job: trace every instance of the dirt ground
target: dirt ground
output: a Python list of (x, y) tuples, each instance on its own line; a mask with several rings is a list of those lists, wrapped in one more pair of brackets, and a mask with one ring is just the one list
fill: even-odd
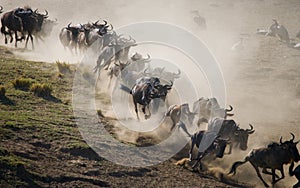
[[(58, 36), (59, 30), (71, 22), (75, 24), (105, 19), (111, 23), (116, 28), (133, 23), (147, 21), (160, 21), (177, 25), (189, 31), (201, 39), (206, 45), (218, 62), (223, 75), (226, 88), (226, 105), (231, 104), (234, 108), (234, 119), (245, 129), (250, 122), (254, 127), (255, 133), (249, 137), (248, 150), (243, 152), (236, 151), (215, 164), (226, 171), (234, 161), (242, 159), (253, 148), (264, 146), (272, 141), (278, 141), (281, 136), (285, 139), (290, 139), (290, 132), (294, 133), (298, 141), (300, 137), (299, 127), (300, 121), (300, 77), (299, 50), (291, 48), (277, 38), (256, 34), (257, 28), (266, 29), (271, 25), (274, 18), (287, 28), (292, 42), (300, 42), (296, 35), (300, 29), (300, 1), (296, 0), (285, 1), (281, 0), (255, 0), (251, 1), (243, 0), (205, 0), (171, 1), (167, 0), (151, 2), (146, 0), (118, 1), (99, 1), (93, 0), (81, 1), (39, 1), (35, 0), (21, 1), (12, 0), (0, 3), (6, 11), (19, 6), (30, 5), (33, 9), (38, 8), (41, 12), (47, 8), (50, 19), (58, 18), (58, 24), (55, 28), (50, 38), (46, 39), (44, 43), (38, 43), (35, 51), (27, 50), (23, 51), (19, 49), (15, 50), (12, 44), (6, 45), (18, 56), (28, 60), (43, 61), (52, 63), (58, 60), (76, 63), (81, 61), (82, 56), (72, 54), (64, 50), (59, 41)], [(209, 176), (192, 172), (182, 167), (174, 166), (176, 159), (171, 159), (155, 166), (142, 168), (134, 168), (119, 166), (105, 160), (95, 161), (76, 155), (65, 155), (61, 150), (56, 154), (52, 148), (49, 152), (46, 146), (37, 147), (24, 141), (19, 141), (22, 145), (13, 147), (9, 141), (7, 147), (16, 150), (20, 147), (29, 148), (24, 155), (34, 155), (40, 161), (32, 165), (32, 169), (49, 169), (42, 172), (46, 177), (40, 180), (42, 186), (52, 186), (51, 182), (60, 187), (77, 186), (85, 186), (140, 187), (144, 186), (151, 187), (157, 186), (162, 187), (242, 187), (246, 184), (236, 185), (225, 184)], [(251, 166), (248, 164), (238, 168), (237, 175), (233, 178), (237, 181), (249, 184), (249, 186), (263, 187)], [(278, 183), (274, 187), (290, 187), (297, 181), (288, 175), (286, 168), (286, 178)], [(200, 15), (206, 19), (206, 28), (202, 28), (194, 22), (194, 10), (198, 10)], [(242, 38), (242, 47), (232, 50), (232, 46)], [(47, 178), (47, 174), (57, 174), (57, 178)], [(189, 67), (185, 67), (187, 75), (192, 72)], [(39, 167), (43, 163), (50, 165), (43, 168)], [(63, 175), (66, 169), (70, 172), (68, 176)], [(0, 42), (4, 46), (4, 39), (1, 35)], [(210, 97), (209, 93), (202, 92), (205, 97)], [(265, 176), (268, 183), (272, 181), (270, 177)], [(40, 156), (34, 152), (46, 154), (44, 156)], [(155, 54), (163, 56), (163, 51)], [(54, 159), (51, 163), (45, 162)], [(2, 147), (7, 142), (2, 142)], [(195, 101), (195, 98), (187, 102)]]

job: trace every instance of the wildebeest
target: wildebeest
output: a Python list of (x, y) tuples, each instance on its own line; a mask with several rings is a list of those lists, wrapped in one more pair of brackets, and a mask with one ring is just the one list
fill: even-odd
[[(272, 175), (272, 185), (273, 185), (285, 177), (284, 172), (283, 165), (288, 164), (293, 161), (297, 162), (300, 160), (300, 156), (297, 147), (298, 142), (294, 142), (295, 135), (291, 133), (293, 139), (287, 140), (289, 141), (282, 142), (282, 136), (280, 139), (280, 144), (272, 144), (267, 147), (257, 148), (259, 149), (254, 149), (245, 157), (243, 161), (238, 161), (233, 164), (230, 170), (229, 174), (236, 174), (236, 168), (245, 163), (248, 162), (254, 167), (258, 176), (263, 183), (265, 187), (270, 187), (264, 180), (261, 175), (259, 171), (259, 167), (264, 169), (262, 172), (267, 174)], [(281, 174), (281, 177), (277, 179), (276, 178), (275, 170), (280, 170)], [(265, 169), (271, 169), (271, 172), (269, 172)]]
[(226, 119), (228, 115), (229, 116), (233, 116), (233, 114), (232, 113), (228, 113), (230, 112), (234, 109), (233, 108), (230, 104), (229, 107), (231, 108), (227, 109), (221, 108), (216, 98), (207, 98), (201, 97), (201, 98), (194, 102), (193, 105), (193, 111), (194, 113), (198, 113), (199, 118), (197, 124), (199, 125), (203, 122), (207, 122), (211, 119), (218, 117)]
[[(196, 159), (196, 163), (192, 166), (193, 170), (199, 164), (201, 170), (202, 168), (201, 163), (201, 159), (210, 154), (211, 158), (214, 159), (217, 157), (217, 158), (221, 158), (224, 156), (224, 152), (226, 148), (226, 146), (229, 142), (228, 138), (227, 140), (221, 138), (216, 134), (213, 132), (209, 132), (202, 130), (194, 134), (191, 138), (191, 147), (189, 151), (189, 157), (191, 161)], [(203, 139), (204, 135), (208, 135), (211, 134), (211, 137), (210, 135), (212, 141), (209, 143), (202, 143), (202, 145), (206, 145), (204, 147), (199, 145), (203, 142), (202, 137)], [(193, 149), (195, 145), (198, 149), (197, 157), (194, 159), (192, 156)]]
[(169, 116), (171, 118), (172, 122), (173, 123), (171, 128), (170, 131), (172, 131), (177, 123), (179, 123), (179, 121), (183, 119), (187, 119), (189, 124), (191, 125), (196, 114), (191, 112), (189, 109), (189, 107), (188, 103), (186, 103), (179, 105), (175, 104), (170, 106), (165, 114), (165, 116)]
[(287, 30), (284, 26), (279, 24), (276, 19), (273, 19), (273, 23), (274, 22), (269, 28), (269, 30), (267, 34), (266, 32), (266, 36), (278, 36), (281, 41), (285, 41), (288, 44), (290, 44), (290, 40), (289, 35)]
[(21, 17), (23, 24), (24, 33), (25, 32), (27, 32), (27, 36), (25, 46), (26, 49), (27, 47), (27, 46), (29, 38), (30, 38), (32, 45), (32, 49), (34, 49), (33, 37), (32, 35), (36, 34), (34, 33), (38, 33), (42, 30), (42, 26), (45, 19), (48, 18), (48, 14), (47, 10), (45, 10), (45, 14), (40, 14), (37, 9), (31, 14), (27, 14)]
[(39, 32), (35, 32), (34, 35), (36, 38), (37, 39), (42, 40), (43, 42), (43, 38), (46, 37), (50, 36), (50, 35), (52, 31), (54, 26), (58, 24), (57, 21), (57, 19), (53, 20), (48, 19), (44, 19), (44, 22), (43, 22), (41, 30)]
[(293, 170), (294, 166), (294, 162), (292, 162), (289, 168), (289, 174), (290, 176), (294, 176), (296, 177), (298, 181), (293, 187), (294, 188), (299, 188), (300, 186), (300, 165), (299, 165), (294, 169)]
[(219, 135), (224, 139), (230, 139), (229, 155), (231, 153), (233, 144), (236, 146), (240, 145), (238, 147), (242, 150), (247, 150), (247, 146), (248, 140), (249, 135), (254, 133), (253, 126), (249, 123), (250, 129), (243, 129), (238, 126), (234, 120), (228, 120), (221, 118), (213, 118), (215, 119), (211, 119), (208, 123), (207, 130), (211, 132), (215, 132)]
[[(22, 40), (25, 39), (24, 29), (23, 28), (23, 24), (22, 20), (20, 16), (24, 16), (27, 14), (32, 14), (32, 10), (28, 8), (17, 8), (15, 9), (10, 11), (3, 14), (1, 18), (1, 33), (5, 35), (5, 44), (7, 44), (7, 35), (11, 36), (10, 37), (10, 42), (13, 42), (13, 38), (12, 33), (13, 31), (15, 35), (15, 47), (17, 47), (17, 42)], [(21, 38), (18, 38), (17, 32), (18, 33), (19, 31), (22, 35)]]
[(59, 34), (59, 38), (61, 42), (65, 49), (67, 47), (72, 52), (73, 48), (75, 51), (75, 53), (77, 53), (78, 43), (78, 36), (79, 34), (82, 30), (82, 25), (79, 25), (71, 26), (71, 23), (69, 23), (67, 27), (62, 28)]
[[(33, 35), (40, 32), (44, 21), (48, 16), (47, 17), (48, 13), (45, 9), (46, 13), (44, 15), (37, 12), (37, 8), (34, 12), (30, 7), (25, 7), (23, 8), (17, 8), (4, 14), (1, 19), (2, 27), (1, 26), (1, 31), (5, 36), (5, 43), (7, 43), (7, 36), (8, 34), (11, 38), (10, 43), (11, 41), (12, 43), (13, 39), (11, 32), (15, 32), (15, 47), (17, 47), (17, 42), (23, 40), (21, 39), (25, 39), (25, 34), (27, 33), (26, 43), (25, 44), (25, 48), (27, 48), (27, 44), (30, 37), (32, 44), (32, 48), (34, 48), (33, 39)], [(21, 38), (18, 38), (17, 32), (21, 32)]]
[[(154, 84), (158, 82), (157, 81), (153, 83), (151, 80), (156, 80), (156, 79), (160, 80), (158, 78), (150, 79), (150, 82), (147, 77), (146, 79), (142, 78), (137, 81), (137, 83), (133, 86), (132, 90), (126, 86), (122, 84), (121, 85), (120, 89), (132, 95), (135, 108), (136, 116), (137, 114), (137, 119), (139, 119), (138, 112), (137, 104), (143, 105), (142, 106), (142, 110), (145, 115), (145, 119), (147, 119), (151, 116), (151, 112), (149, 108), (149, 105), (152, 100), (152, 99), (159, 98), (165, 98), (166, 97), (168, 92), (172, 87), (173, 84), (167, 84), (163, 85), (159, 84)], [(146, 107), (149, 113), (150, 114), (146, 114)]]

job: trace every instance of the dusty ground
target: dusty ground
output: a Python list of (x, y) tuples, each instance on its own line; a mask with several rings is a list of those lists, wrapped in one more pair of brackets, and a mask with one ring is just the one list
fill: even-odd
[[(256, 131), (249, 139), (249, 149), (245, 152), (235, 151), (234, 155), (227, 156), (218, 165), (227, 170), (234, 160), (240, 160), (253, 148), (265, 145), (271, 141), (278, 141), (281, 135), (286, 139), (290, 138), (289, 132), (293, 132), (300, 139), (299, 125), (300, 99), (300, 66), (299, 61), (300, 51), (290, 48), (276, 38), (259, 35), (255, 34), (257, 28), (266, 29), (272, 22), (272, 18), (275, 18), (288, 29), (291, 38), (299, 42), (295, 37), (300, 28), (298, 21), (300, 16), (300, 2), (296, 0), (286, 1), (280, 0), (226, 1), (165, 1), (150, 3), (146, 1), (132, 1), (128, 3), (121, 1), (86, 1), (84, 7), (80, 1), (66, 1), (62, 4), (58, 1), (51, 1), (43, 2), (31, 0), (26, 3), (34, 8), (47, 9), (52, 19), (57, 18), (59, 22), (52, 35), (45, 43), (41, 43), (34, 52), (30, 51), (14, 50), (11, 44), (7, 46), (13, 49), (1, 51), (1, 57), (11, 58), (11, 51), (25, 59), (52, 62), (59, 60), (75, 63), (81, 60), (81, 56), (73, 56), (69, 53), (64, 51), (58, 40), (57, 34), (60, 28), (70, 23), (84, 23), (88, 21), (94, 21), (101, 18), (106, 19), (113, 24), (115, 28), (135, 22), (154, 20), (172, 23), (188, 30), (204, 41), (220, 65), (226, 85), (227, 104), (233, 105), (235, 114), (234, 119), (246, 128), (250, 122), (254, 126)], [(5, 150), (1, 154), (5, 156), (6, 151), (11, 155), (27, 159), (26, 164), (11, 171), (21, 173), (14, 181), (26, 181), (29, 185), (44, 186), (101, 186), (124, 187), (131, 186), (192, 187), (196, 186), (209, 187), (223, 187), (230, 186), (179, 167), (173, 165), (174, 159), (152, 167), (140, 168), (131, 168), (119, 166), (98, 158), (93, 154), (92, 160), (78, 154), (93, 152), (85, 147), (72, 151), (66, 145), (73, 139), (83, 141), (79, 137), (79, 133), (74, 127), (74, 122), (70, 121), (72, 133), (68, 133), (68, 128), (60, 126), (60, 120), (53, 124), (63, 130), (57, 133), (59, 138), (63, 138), (60, 143), (47, 138), (40, 138), (37, 127), (32, 133), (30, 128), (23, 129), (19, 127), (24, 123), (22, 118), (18, 118), (14, 108), (1, 107), (5, 114), (12, 113), (17, 120), (7, 124), (7, 120), (1, 122), (9, 132), (15, 132), (13, 137), (6, 138), (3, 132), (1, 147)], [(262, 187), (251, 166), (246, 165), (239, 168), (236, 177), (239, 181)], [(206, 19), (207, 29), (202, 29), (193, 22), (192, 10), (199, 10), (199, 14)], [(1, 3), (5, 10), (9, 10), (15, 7), (24, 5), (23, 1), (9, 1)], [(290, 187), (296, 180), (287, 176), (285, 179), (278, 183), (276, 187)], [(243, 38), (243, 49), (229, 50), (241, 38)], [(15, 100), (20, 97), (11, 90), (8, 95)], [(63, 112), (68, 116), (72, 116), (70, 106)], [(60, 99), (70, 101), (70, 96), (56, 96)], [(4, 75), (0, 83), (9, 84)], [(3, 70), (11, 71), (10, 65), (5, 68), (1, 64)], [(52, 71), (49, 67), (40, 76)], [(33, 105), (29, 111), (38, 109)], [(11, 74), (10, 79), (19, 77)], [(9, 179), (8, 184), (12, 183), (15, 179)], [(52, 123), (48, 118), (46, 124)], [(43, 175), (35, 175), (41, 171)], [(71, 83), (71, 77), (66, 83)], [(28, 94), (20, 95), (26, 98)], [(22, 175), (25, 180), (19, 180)], [(8, 173), (10, 178), (15, 176)], [(68, 140), (63, 137), (67, 134)], [(271, 178), (266, 178), (269, 183)], [(40, 126), (44, 125), (41, 120)]]

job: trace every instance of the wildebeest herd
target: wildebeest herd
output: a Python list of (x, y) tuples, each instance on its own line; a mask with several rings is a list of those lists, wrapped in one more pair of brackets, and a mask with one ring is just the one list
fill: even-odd
[[(181, 77), (181, 71), (173, 72), (169, 72), (163, 67), (150, 67), (151, 55), (144, 56), (136, 52), (131, 57), (129, 54), (131, 48), (137, 46), (137, 42), (130, 36), (126, 37), (122, 34), (118, 34), (106, 20), (82, 24), (75, 24), (69, 23), (59, 31), (59, 39), (62, 45), (72, 53), (84, 53), (87, 49), (92, 48), (98, 56), (97, 60), (95, 64), (94, 72), (97, 73), (96, 86), (102, 71), (106, 71), (110, 80), (109, 87), (114, 76), (121, 80), (120, 89), (133, 96), (132, 97), (137, 118), (139, 119), (138, 110), (138, 105), (142, 105), (142, 111), (146, 120), (151, 118), (151, 112), (155, 112), (161, 106), (153, 101), (156, 99), (167, 102), (167, 94), (172, 88), (177, 79)], [(228, 109), (220, 107), (216, 98), (206, 98), (202, 97), (194, 102), (192, 112), (190, 109), (188, 103), (170, 105), (165, 113), (165, 117), (172, 119), (172, 125), (170, 131), (171, 133), (176, 126), (183, 129), (186, 134), (191, 138), (191, 147), (189, 153), (189, 159), (194, 162), (193, 169), (198, 167), (202, 170), (201, 159), (208, 155), (214, 157), (222, 158), (225, 152), (226, 146), (229, 145), (228, 154), (232, 154), (232, 147), (239, 147), (240, 150), (248, 150), (248, 140), (249, 136), (254, 133), (254, 128), (250, 123), (247, 129), (242, 128), (232, 119), (227, 118), (235, 115), (230, 112), (234, 109), (230, 105)], [(268, 187), (268, 185), (261, 176), (259, 168), (262, 168), (262, 172), (272, 176), (272, 185), (284, 178), (283, 164), (291, 164), (289, 170), (290, 176), (294, 175), (299, 181), (300, 175), (299, 166), (294, 169), (294, 162), (298, 162), (300, 158), (294, 134), (291, 133), (292, 138), (286, 141), (272, 142), (265, 147), (254, 149), (247, 155), (243, 161), (238, 161), (233, 164), (230, 170), (230, 174), (235, 174), (237, 168), (246, 162), (250, 162), (264, 186)], [(48, 11), (45, 9), (45, 14), (41, 14), (37, 9), (33, 11), (30, 7), (17, 8), (4, 13), (3, 12), (3, 7), (0, 6), (1, 20), (1, 32), (5, 38), (5, 43), (9, 42), (7, 38), (9, 35), (11, 43), (15, 38), (15, 48), (18, 41), (26, 40), (25, 49), (30, 38), (33, 47), (33, 37), (43, 40), (43, 38), (49, 36), (53, 27), (56, 25), (57, 21), (48, 19)], [(273, 20), (274, 22), (267, 31), (258, 30), (258, 34), (272, 35), (276, 35), (290, 45), (288, 33), (284, 26), (278, 24), (277, 20)], [(198, 131), (190, 134), (187, 127), (194, 124), (198, 126), (203, 123), (207, 123), (207, 129)], [(193, 157), (193, 149), (195, 145), (198, 149), (197, 156)], [(276, 170), (281, 171), (281, 178), (276, 174)], [(300, 182), (294, 186), (299, 187)]]
[[(10, 43), (14, 42), (13, 41), (13, 33), (15, 36), (15, 47), (17, 47), (17, 42), (24, 40), (26, 40), (25, 47), (26, 49), (29, 38), (32, 44), (32, 49), (34, 49), (33, 36), (37, 39), (43, 40), (43, 38), (49, 36), (53, 28), (56, 24), (56, 20), (52, 20), (48, 19), (48, 12), (46, 9), (44, 14), (39, 13), (37, 9), (33, 11), (30, 7), (20, 7), (4, 13), (1, 18), (1, 32), (5, 37), (5, 44), (9, 43), (8, 42), (7, 36), (11, 37), (10, 38)], [(20, 33), (20, 37), (19, 38), (18, 33)], [(1, 6), (1, 12), (3, 9)]]

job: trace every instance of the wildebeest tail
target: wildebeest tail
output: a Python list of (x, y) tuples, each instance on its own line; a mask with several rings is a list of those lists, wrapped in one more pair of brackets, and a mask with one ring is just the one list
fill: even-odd
[(231, 174), (235, 175), (236, 173), (236, 168), (240, 166), (241, 165), (242, 165), (247, 162), (248, 162), (248, 157), (247, 157), (242, 161), (238, 161), (234, 163), (233, 164), (229, 173), (227, 174)]
[(131, 94), (131, 89), (128, 87), (122, 84), (120, 84), (120, 89), (130, 94)]

